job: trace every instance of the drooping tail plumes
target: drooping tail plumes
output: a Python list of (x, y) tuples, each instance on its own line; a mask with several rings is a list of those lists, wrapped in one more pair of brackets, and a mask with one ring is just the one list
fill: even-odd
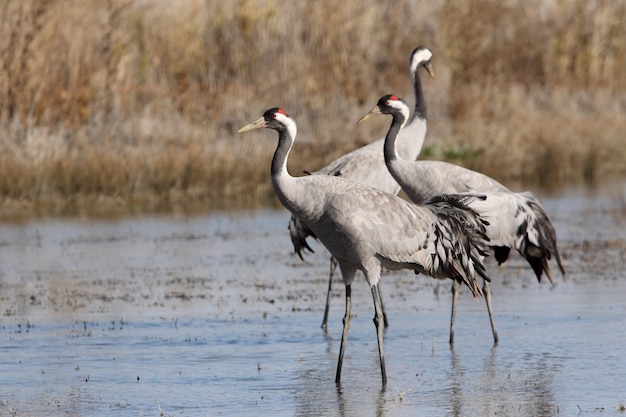
[[(533, 214), (533, 220), (527, 224), (520, 225), (520, 231), (520, 235), (524, 236), (520, 253), (522, 253), (534, 271), (539, 282), (541, 282), (543, 272), (545, 272), (550, 282), (554, 283), (549, 267), (548, 262), (554, 256), (556, 260), (564, 281), (566, 281), (566, 273), (563, 266), (557, 246), (556, 231), (546, 212), (531, 192), (519, 194), (525, 199), (525, 204), (529, 207)], [(526, 230), (521, 230), (522, 226), (526, 227)]]
[(314, 253), (314, 251), (308, 244), (306, 240), (308, 236), (310, 236), (316, 239), (316, 236), (305, 223), (301, 221), (293, 215), (291, 216), (288, 227), (290, 233), (290, 237), (295, 251), (298, 255), (304, 262), (303, 253), (307, 250), (312, 253)]
[(485, 280), (491, 281), (481, 260), (489, 254), (489, 239), (486, 234), (485, 226), (489, 223), (467, 204), (475, 199), (485, 200), (485, 195), (471, 194), (447, 194), (433, 196), (424, 202), (424, 206), (431, 208), (441, 221), (452, 238), (436, 240), (450, 246), (441, 248), (448, 256), (439, 255), (437, 259), (449, 259), (450, 266), (456, 275), (455, 279), (466, 284), (474, 294), (475, 298), (482, 295), (482, 290), (476, 280), (476, 274)]

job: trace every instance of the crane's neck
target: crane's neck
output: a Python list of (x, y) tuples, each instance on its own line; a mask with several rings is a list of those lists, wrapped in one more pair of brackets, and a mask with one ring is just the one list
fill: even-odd
[(293, 145), (295, 136), (297, 132), (295, 125), (279, 131), (279, 138), (278, 145), (273, 156), (271, 167), (271, 177), (289, 176), (287, 169), (287, 160), (291, 149)]
[(287, 169), (287, 161), (297, 133), (297, 128), (295, 123), (289, 123), (285, 128), (278, 131), (279, 135), (278, 145), (274, 154), (271, 165), (271, 176), (273, 187), (278, 198), (287, 209), (292, 210), (293, 206), (293, 198), (289, 196), (293, 193), (291, 191), (294, 187), (294, 179), (289, 173)]
[(415, 99), (415, 111), (413, 115), (413, 119), (418, 117), (424, 120), (428, 119), (427, 118), (427, 106), (425, 100), (421, 80), (419, 68), (422, 66), (418, 65), (415, 69), (412, 69), (413, 76), (412, 81), (414, 89)]
[(398, 154), (397, 147), (397, 138), (400, 131), (404, 126), (408, 119), (407, 115), (400, 113), (396, 114), (393, 114), (392, 122), (390, 127), (385, 138), (384, 149), (384, 154), (385, 162), (388, 167), (395, 162), (400, 158)]

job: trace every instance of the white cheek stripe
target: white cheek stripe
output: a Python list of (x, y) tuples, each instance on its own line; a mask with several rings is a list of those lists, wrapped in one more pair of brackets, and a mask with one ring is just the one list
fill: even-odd
[(418, 65), (423, 62), (427, 61), (432, 58), (432, 53), (430, 50), (426, 49), (422, 49), (415, 53), (411, 62), (411, 71), (416, 71)]
[(405, 104), (400, 101), (396, 100), (390, 100), (389, 103), (390, 106), (401, 111), (405, 117), (405, 124), (407, 119), (408, 120), (410, 114), (410, 110)]
[(291, 120), (289, 117), (282, 113), (276, 112), (275, 114), (275, 118), (283, 124), (289, 127)]
[(289, 117), (284, 114), (280, 113), (276, 112), (278, 113), (275, 113), (275, 118), (287, 127), (288, 131), (289, 131), (292, 138), (295, 138), (297, 133), (297, 127), (294, 121)]

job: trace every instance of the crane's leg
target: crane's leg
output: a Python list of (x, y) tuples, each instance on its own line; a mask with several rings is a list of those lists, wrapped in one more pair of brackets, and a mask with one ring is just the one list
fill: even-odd
[(457, 280), (453, 280), (452, 291), (452, 302), (451, 315), (450, 330), (449, 343), (451, 347), (454, 345), (454, 327), (456, 311), (456, 304), (458, 296), (460, 289), (460, 284)]
[(347, 336), (350, 325), (351, 319), (351, 286), (346, 284), (346, 308), (344, 317), (343, 322), (343, 330), (338, 361), (335, 381), (337, 384), (340, 383), (341, 373), (344, 353), (345, 351), (345, 345), (347, 341)]
[(388, 321), (383, 301), (383, 297), (382, 295), (380, 283), (376, 285), (382, 313), (382, 317), (385, 329), (386, 328), (388, 327)]
[(383, 386), (387, 382), (385, 362), (384, 356), (383, 333), (383, 327), (381, 321), (383, 316), (382, 311), (380, 304), (380, 297), (378, 293), (378, 287), (379, 286), (375, 285), (371, 287), (375, 310), (375, 315), (373, 320), (377, 331), (377, 335), (379, 352), (380, 365), (381, 369), (382, 380)]
[(331, 294), (332, 287), (332, 283), (334, 272), (337, 266), (337, 263), (334, 257), (331, 256), (330, 263), (330, 267), (328, 287), (325, 309), (323, 320), (321, 328), (325, 330), (327, 329), (327, 325), (329, 310)]
[(491, 301), (491, 297), (490, 284), (487, 280), (483, 280), (483, 294), (486, 302), (494, 340), (494, 346), (498, 345), (498, 337), (494, 319)]

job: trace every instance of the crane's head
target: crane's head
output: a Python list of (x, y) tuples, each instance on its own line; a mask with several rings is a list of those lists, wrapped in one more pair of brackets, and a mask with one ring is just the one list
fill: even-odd
[(262, 117), (251, 123), (239, 129), (238, 133), (244, 132), (260, 128), (267, 128), (279, 131), (287, 129), (295, 123), (293, 121), (282, 108), (275, 107), (265, 111)]
[(409, 105), (402, 99), (392, 94), (388, 94), (380, 98), (376, 106), (375, 106), (364, 116), (358, 121), (359, 124), (376, 115), (383, 114), (389, 114), (393, 116), (401, 118), (402, 123), (404, 123), (408, 120), (410, 113)]
[(431, 78), (434, 78), (434, 71), (432, 66), (431, 61), (433, 55), (431, 50), (423, 46), (418, 46), (412, 53), (409, 60), (411, 73), (414, 79), (414, 76), (421, 65), (428, 73)]

